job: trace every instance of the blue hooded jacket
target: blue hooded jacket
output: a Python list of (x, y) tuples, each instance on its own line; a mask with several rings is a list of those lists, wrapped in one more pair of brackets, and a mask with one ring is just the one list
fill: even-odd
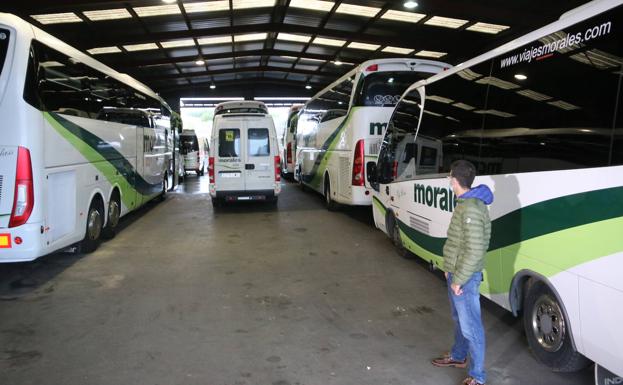
[(494, 198), (493, 193), (487, 185), (482, 184), (473, 188), (469, 191), (459, 196), (459, 198), (466, 199), (471, 198), (475, 198), (480, 200), (487, 205), (489, 205), (493, 202)]

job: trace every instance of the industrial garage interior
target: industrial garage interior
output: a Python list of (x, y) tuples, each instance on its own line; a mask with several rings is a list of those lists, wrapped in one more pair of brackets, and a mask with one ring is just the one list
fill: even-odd
[(445, 273), (450, 220), (467, 196), (456, 193), (451, 168), (459, 158), (475, 163), (476, 185), (487, 184), (496, 198), (484, 209), (491, 221), (491, 239), (484, 251), (480, 306), (486, 339), (486, 384), (617, 384), (623, 374), (623, 334), (618, 326), (622, 314), (623, 211), (623, 2), (611, 0), (493, 1), (226, 0), (6, 0), (0, 4), (0, 254), (0, 385), (45, 384), (360, 385), (461, 384), (472, 367), (440, 368), (430, 362), (453, 348), (455, 328)]

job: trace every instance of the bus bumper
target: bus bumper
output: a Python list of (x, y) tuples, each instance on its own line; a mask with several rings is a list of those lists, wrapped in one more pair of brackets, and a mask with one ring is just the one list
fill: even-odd
[(0, 263), (13, 262), (24, 262), (31, 261), (43, 255), (44, 251), (42, 246), (43, 238), (42, 228), (41, 224), (36, 223), (34, 224), (27, 224), (14, 228), (4, 228), (0, 229)]

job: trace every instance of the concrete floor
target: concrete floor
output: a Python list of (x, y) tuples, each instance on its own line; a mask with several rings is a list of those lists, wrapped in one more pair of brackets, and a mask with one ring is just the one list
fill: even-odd
[[(350, 208), (334, 214), (323, 209), (321, 198), (287, 183), (277, 209), (262, 204), (241, 204), (214, 212), (207, 195), (207, 179), (190, 176), (179, 192), (170, 195), (165, 203), (151, 205), (123, 220), (121, 232), (90, 255), (55, 254), (29, 264), (0, 265), (0, 384), (101, 384), (302, 385), (457, 384), (466, 376), (463, 369), (435, 369), (428, 361), (451, 345), (451, 322), (445, 287), (440, 274), (430, 273), (421, 262), (399, 258), (385, 235), (373, 228), (370, 209)], [(591, 384), (591, 371), (572, 374), (556, 374), (537, 363), (529, 353), (520, 322), (492, 303), (483, 300), (483, 315), (488, 343), (489, 384)]]

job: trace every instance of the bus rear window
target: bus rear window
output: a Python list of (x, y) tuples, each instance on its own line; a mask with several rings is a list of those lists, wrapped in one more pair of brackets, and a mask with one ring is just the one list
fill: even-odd
[(266, 114), (268, 113), (266, 109), (262, 108), (242, 107), (235, 107), (237, 108), (233, 108), (221, 109), (215, 112), (215, 115), (232, 114)]
[(223, 129), (219, 131), (219, 157), (240, 157), (240, 129)]
[(355, 106), (365, 106), (388, 107), (395, 106), (406, 89), (414, 83), (431, 75), (430, 73), (397, 71), (395, 72), (379, 72), (370, 74), (365, 77), (361, 86), (357, 91), (355, 97)]
[(188, 137), (182, 136), (180, 142), (180, 146), (182, 154), (187, 154), (191, 152), (199, 151), (198, 143), (196, 137)]
[(2, 71), (5, 61), (8, 49), (10, 35), (8, 30), (0, 28), (0, 73), (1, 75)]

